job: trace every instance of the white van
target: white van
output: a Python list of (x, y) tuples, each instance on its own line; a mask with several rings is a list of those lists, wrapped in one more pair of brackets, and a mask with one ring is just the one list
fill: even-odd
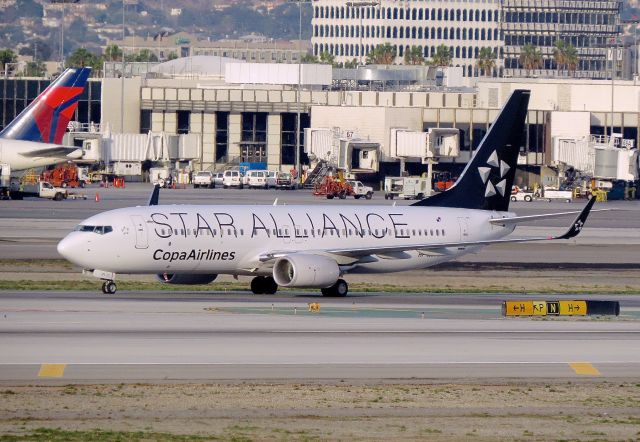
[(276, 188), (278, 171), (266, 171), (267, 175), (266, 176), (266, 186), (265, 186), (267, 189), (272, 188)]
[(247, 187), (252, 188), (266, 188), (267, 186), (266, 179), (269, 171), (263, 170), (249, 170), (245, 175), (244, 179), (244, 183)]
[(243, 188), (242, 175), (239, 170), (225, 170), (223, 174), (223, 188), (234, 187)]

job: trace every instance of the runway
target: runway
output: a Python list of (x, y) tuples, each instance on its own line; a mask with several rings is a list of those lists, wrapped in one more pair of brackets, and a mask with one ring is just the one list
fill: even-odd
[[(109, 297), (83, 292), (58, 293), (16, 292), (0, 292), (0, 379), (5, 383), (135, 382), (277, 380), (360, 380), (364, 381), (419, 380), (557, 379), (605, 379), (636, 378), (640, 370), (640, 296), (624, 296), (620, 318), (528, 319), (508, 319), (500, 317), (500, 302), (508, 297), (499, 295), (356, 294), (354, 298), (326, 300), (317, 296), (292, 293), (271, 297), (232, 293), (122, 293)], [(321, 313), (308, 313), (308, 302), (321, 302)], [(614, 297), (592, 295), (586, 299), (610, 299)]]

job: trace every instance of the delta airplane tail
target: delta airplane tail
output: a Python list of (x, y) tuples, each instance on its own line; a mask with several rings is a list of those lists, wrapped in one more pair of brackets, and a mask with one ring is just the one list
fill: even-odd
[(500, 211), (507, 211), (509, 206), (511, 191), (515, 176), (518, 155), (525, 131), (524, 126), (527, 113), (530, 91), (526, 90), (515, 90), (507, 101), (494, 123), (486, 134), (474, 156), (464, 169), (460, 177), (449, 190), (413, 204), (415, 206), (429, 206)]
[(24, 110), (6, 127), (0, 133), (0, 138), (55, 144), (61, 143), (68, 124), (76, 109), (80, 96), (83, 92), (92, 68), (80, 68), (78, 69), (67, 69), (52, 83)]

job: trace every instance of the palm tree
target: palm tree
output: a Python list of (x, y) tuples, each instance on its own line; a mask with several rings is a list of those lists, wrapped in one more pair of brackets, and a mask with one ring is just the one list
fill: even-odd
[(487, 76), (491, 75), (496, 66), (496, 56), (492, 49), (488, 47), (484, 47), (480, 49), (480, 50), (478, 55), (476, 59), (476, 66)]
[(329, 52), (325, 51), (320, 54), (319, 61), (322, 64), (329, 64), (333, 65), (335, 60), (335, 56)]
[(436, 48), (436, 52), (432, 58), (430, 64), (437, 66), (443, 67), (450, 66), (452, 58), (451, 53), (448, 47), (442, 44)]
[[(519, 61), (523, 68), (528, 71), (538, 68), (542, 66), (542, 55), (539, 49), (531, 44), (528, 44), (523, 46), (520, 54)], [(529, 75), (529, 72), (526, 74)]]
[(6, 63), (15, 63), (17, 60), (17, 56), (12, 49), (3, 49), (1, 50), (0, 51), (0, 67), (3, 71)]
[(422, 49), (417, 46), (412, 46), (405, 51), (404, 57), (404, 61), (406, 65), (420, 65), (424, 64), (424, 57), (422, 53)]
[(565, 58), (565, 62), (567, 67), (569, 71), (574, 73), (578, 66), (579, 62), (579, 56), (578, 51), (573, 45), (569, 44), (566, 49)]
[(383, 44), (378, 44), (367, 56), (366, 64), (377, 64), (390, 65), (394, 62), (396, 55), (396, 48), (388, 42)]
[(122, 51), (117, 45), (113, 44), (106, 47), (104, 53), (104, 57), (105, 61), (121, 61), (122, 59)]
[(562, 40), (557, 40), (554, 46), (553, 53), (554, 60), (556, 64), (557, 71), (565, 67), (567, 63), (567, 44)]

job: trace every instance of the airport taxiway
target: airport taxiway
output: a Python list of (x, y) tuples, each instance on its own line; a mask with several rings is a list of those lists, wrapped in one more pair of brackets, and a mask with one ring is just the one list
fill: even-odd
[[(507, 319), (500, 316), (500, 302), (508, 297), (497, 295), (356, 294), (351, 298), (330, 300), (295, 292), (269, 297), (243, 293), (145, 292), (123, 292), (111, 297), (84, 292), (6, 292), (0, 292), (0, 378), (4, 383), (65, 382), (128, 382), (276, 380), (306, 380), (491, 379), (513, 378), (518, 379), (636, 378), (640, 370), (640, 296), (624, 296), (621, 318), (585, 318)], [(308, 302), (321, 302), (321, 313), (308, 313)], [(587, 299), (613, 299), (605, 295), (591, 295)]]

